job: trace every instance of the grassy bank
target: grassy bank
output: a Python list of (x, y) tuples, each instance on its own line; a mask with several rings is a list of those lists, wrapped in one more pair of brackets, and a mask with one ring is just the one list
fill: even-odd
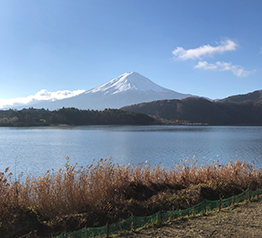
[(114, 164), (109, 160), (101, 160), (95, 165), (90, 165), (86, 167), (80, 167), (66, 163), (65, 168), (56, 171), (50, 170), (44, 176), (36, 178), (32, 176), (21, 179), (22, 182), (14, 180), (8, 170), (0, 174), (0, 187), (1, 191), (0, 202), (0, 233), (5, 237), (12, 237), (26, 234), (35, 229), (40, 237), (52, 234), (58, 234), (64, 231), (73, 231), (86, 226), (91, 227), (104, 225), (108, 222), (112, 223), (127, 218), (131, 215), (142, 216), (153, 214), (160, 210), (170, 210), (178, 207), (182, 209), (187, 208), (199, 203), (205, 198), (210, 200), (229, 197), (240, 193), (248, 188), (255, 190), (262, 184), (262, 171), (257, 169), (250, 165), (239, 161), (225, 165), (212, 164), (200, 167), (196, 164), (189, 166), (185, 164), (176, 164), (173, 168), (167, 169), (159, 165), (152, 167), (147, 165), (133, 166), (122, 166)]
[[(143, 229), (133, 232), (126, 232), (124, 237), (129, 238), (154, 238), (159, 237), (164, 238), (177, 237), (183, 238), (188, 237), (201, 238), (205, 237), (220, 238), (229, 238), (233, 237), (242, 238), (250, 237), (256, 238), (262, 236), (262, 229), (261, 231), (262, 223), (261, 215), (262, 207), (262, 201), (260, 196), (260, 200), (252, 199), (251, 202), (247, 201), (242, 202), (223, 209), (219, 212), (216, 211), (210, 212), (206, 215), (201, 215), (193, 216), (189, 218), (177, 219), (162, 226), (156, 226), (151, 228)], [(122, 235), (114, 237), (123, 237)]]

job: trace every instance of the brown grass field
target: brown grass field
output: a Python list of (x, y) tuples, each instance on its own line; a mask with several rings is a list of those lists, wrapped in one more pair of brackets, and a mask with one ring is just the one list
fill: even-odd
[(68, 159), (64, 169), (52, 170), (46, 172), (44, 176), (36, 178), (32, 175), (23, 179), (22, 174), (15, 181), (7, 168), (0, 176), (0, 231), (1, 237), (18, 237), (36, 230), (38, 237), (46, 237), (52, 235), (57, 235), (65, 231), (72, 231), (87, 227), (104, 226), (107, 222), (112, 223), (128, 218), (132, 214), (139, 216), (151, 215), (162, 209), (171, 211), (172, 207), (183, 209), (197, 204), (205, 198), (211, 200), (217, 200), (220, 196), (226, 198), (240, 193), (248, 188), (255, 190), (262, 186), (262, 171), (257, 169), (253, 166), (239, 161), (222, 166), (216, 163), (204, 166), (200, 166), (196, 163), (190, 166), (186, 163), (176, 164), (173, 168), (167, 169), (160, 165), (156, 166), (143, 165), (135, 166), (121, 166), (113, 163), (109, 160), (101, 160), (95, 165), (84, 167), (70, 164)]
[[(132, 233), (126, 233), (124, 237), (131, 238), (156, 238), (179, 237), (184, 238), (188, 237), (197, 238), (207, 237), (222, 238), (228, 238), (232, 237), (243, 238), (257, 238), (262, 237), (262, 201), (260, 196), (260, 200), (253, 200), (250, 202), (246, 201), (227, 208), (222, 209), (220, 212), (216, 211), (210, 212), (205, 216), (201, 215), (185, 219), (176, 220), (161, 227), (157, 227), (139, 230)], [(120, 235), (117, 237), (122, 237), (124, 235)]]

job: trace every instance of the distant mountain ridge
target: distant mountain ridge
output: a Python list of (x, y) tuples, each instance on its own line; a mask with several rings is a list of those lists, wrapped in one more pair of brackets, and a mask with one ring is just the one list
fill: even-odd
[(262, 103), (262, 90), (258, 90), (250, 93), (239, 95), (237, 95), (231, 96), (221, 100), (218, 100), (218, 102), (225, 102), (236, 103), (240, 103), (244, 102), (251, 101), (258, 103)]
[(117, 109), (124, 106), (139, 103), (165, 99), (182, 99), (193, 95), (179, 93), (162, 87), (156, 84), (147, 78), (135, 72), (131, 72), (129, 73), (125, 73), (114, 79), (102, 85), (90, 90), (84, 92), (76, 96), (65, 99), (52, 101), (41, 101), (37, 102), (32, 105), (26, 105), (36, 108), (47, 108), (51, 110), (55, 110), (59, 108), (66, 107), (74, 107), (80, 109), (86, 109), (103, 110), (106, 108), (115, 108)]
[(260, 103), (255, 100), (245, 100), (241, 102), (234, 103), (236, 102), (221, 101), (217, 102), (206, 100), (208, 99), (194, 97), (190, 97), (185, 99), (179, 100), (163, 100), (146, 103), (137, 104), (121, 108), (123, 110), (131, 112), (143, 113), (153, 117), (165, 123), (172, 124), (192, 124), (196, 123), (214, 125), (262, 125), (262, 103)]
[[(196, 101), (197, 95), (194, 100), (191, 99), (187, 101), (186, 98), (195, 97), (189, 94), (179, 93), (175, 91), (167, 89), (156, 84), (149, 79), (136, 72), (128, 72), (130, 73), (125, 73), (95, 88), (86, 91), (82, 90), (50, 92), (43, 90), (32, 96), (27, 97), (26, 100), (17, 101), (8, 105), (2, 109), (20, 109), (32, 107), (35, 108), (42, 108), (52, 110), (56, 110), (62, 108), (76, 108), (86, 110), (93, 110), (116, 109), (137, 104), (153, 102), (151, 105), (156, 104), (155, 101), (164, 100), (182, 100), (184, 104), (187, 102), (190, 104), (195, 104), (202, 100)], [(254, 104), (254, 110), (256, 110), (258, 104), (262, 103), (262, 90), (258, 90), (247, 94), (231, 96), (223, 99), (217, 100), (212, 104), (212, 100), (206, 99), (206, 107), (210, 107), (211, 104), (221, 107), (218, 103), (223, 104), (230, 103), (250, 105)], [(214, 118), (215, 122), (209, 119), (209, 123), (218, 123), (215, 119), (220, 118), (221, 114), (219, 114)], [(182, 110), (182, 105), (181, 102), (177, 104), (178, 110)], [(197, 115), (203, 119), (200, 115), (200, 111), (196, 111), (195, 115)], [(183, 119), (190, 121), (193, 118), (187, 117)], [(194, 105), (190, 114), (195, 111)], [(200, 121), (195, 117), (193, 121)], [(201, 111), (208, 112), (202, 108)], [(180, 118), (185, 117), (180, 114)], [(214, 107), (212, 110), (217, 111)]]

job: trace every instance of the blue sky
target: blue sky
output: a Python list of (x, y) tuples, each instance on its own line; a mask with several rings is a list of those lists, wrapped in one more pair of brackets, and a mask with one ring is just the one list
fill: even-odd
[(0, 99), (9, 99), (33, 95), (44, 88), (51, 93), (60, 90), (88, 90), (104, 83), (126, 72), (136, 71), (160, 85), (178, 92), (208, 97), (212, 99), (222, 98), (236, 94), (241, 94), (262, 89), (262, 1), (228, 0), (198, 0), (179, 1), (174, 0), (41, 0), (0, 0)]

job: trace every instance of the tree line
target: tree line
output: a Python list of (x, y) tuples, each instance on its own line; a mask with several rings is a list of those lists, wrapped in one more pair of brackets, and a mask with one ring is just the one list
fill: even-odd
[(130, 111), (139, 113), (143, 113), (154, 117), (164, 123), (171, 124), (185, 124), (196, 123), (214, 125), (248, 125), (253, 126), (262, 125), (262, 103), (249, 100), (241, 102), (234, 102), (220, 101), (216, 102), (214, 101), (210, 101), (204, 98), (191, 97), (181, 100), (163, 100), (139, 104), (121, 108), (126, 111)]
[(0, 110), (0, 126), (41, 126), (64, 125), (148, 125), (154, 123), (154, 119), (151, 117), (144, 114), (124, 111), (116, 109), (106, 109), (102, 111), (92, 110), (82, 110), (75, 108), (64, 108), (57, 110), (51, 111), (47, 109), (43, 109), (27, 108), (29, 109), (15, 110), (11, 109), (7, 110)]

